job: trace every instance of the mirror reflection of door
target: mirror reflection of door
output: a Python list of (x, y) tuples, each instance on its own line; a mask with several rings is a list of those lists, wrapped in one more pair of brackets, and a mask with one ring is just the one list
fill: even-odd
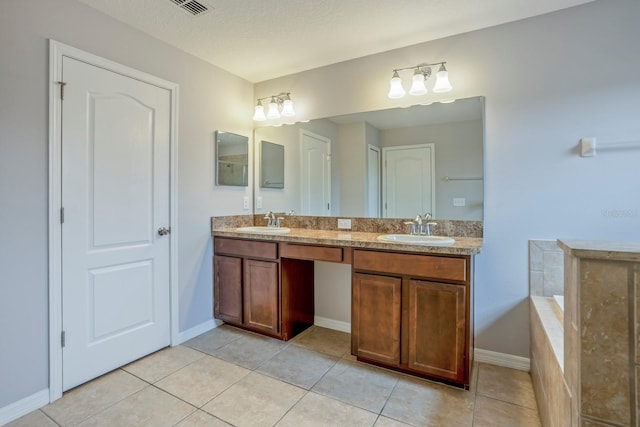
[(320, 135), (301, 129), (300, 134), (301, 160), (300, 165), (301, 187), (301, 215), (324, 216), (331, 216), (331, 140)]
[(366, 216), (374, 218), (381, 216), (380, 211), (380, 205), (381, 193), (380, 189), (381, 185), (380, 178), (381, 170), (381, 157), (380, 148), (369, 144), (367, 151), (367, 209)]
[(413, 218), (418, 214), (422, 215), (427, 212), (436, 215), (435, 196), (435, 163), (434, 144), (389, 147), (383, 148), (383, 216), (387, 218)]

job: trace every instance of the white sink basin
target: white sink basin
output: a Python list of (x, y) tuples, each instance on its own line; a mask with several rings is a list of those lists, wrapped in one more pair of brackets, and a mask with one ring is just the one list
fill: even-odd
[(236, 231), (240, 232), (260, 234), (272, 234), (276, 235), (281, 234), (286, 234), (290, 232), (290, 228), (284, 227), (278, 227), (256, 226), (250, 226), (244, 227), (236, 228)]
[(377, 239), (384, 242), (403, 244), (425, 245), (442, 246), (450, 245), (456, 242), (453, 238), (442, 236), (428, 236), (420, 235), (398, 234), (379, 235)]

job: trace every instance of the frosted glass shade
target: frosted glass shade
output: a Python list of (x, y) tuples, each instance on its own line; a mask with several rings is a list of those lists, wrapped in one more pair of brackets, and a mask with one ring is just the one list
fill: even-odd
[(402, 82), (397, 72), (394, 72), (392, 79), (390, 81), (390, 89), (388, 95), (389, 98), (394, 99), (402, 98), (406, 92), (402, 86)]
[(267, 116), (268, 119), (276, 119), (280, 117), (280, 114), (278, 110), (278, 105), (276, 101), (272, 97), (271, 103), (270, 101)]
[(449, 81), (448, 76), (448, 72), (444, 66), (441, 66), (439, 70), (436, 75), (436, 82), (433, 89), (433, 93), (442, 93), (451, 91), (452, 87)]
[(412, 80), (412, 85), (409, 91), (409, 94), (415, 96), (423, 95), (427, 93), (427, 89), (425, 85), (425, 79), (423, 74), (418, 72), (418, 73), (414, 74)]
[(294, 110), (292, 101), (289, 99), (285, 99), (283, 102), (283, 106), (281, 114), (286, 117), (291, 117), (295, 116), (295, 112)]
[(265, 113), (264, 111), (264, 107), (259, 103), (255, 108), (253, 119), (255, 121), (265, 121), (266, 119)]

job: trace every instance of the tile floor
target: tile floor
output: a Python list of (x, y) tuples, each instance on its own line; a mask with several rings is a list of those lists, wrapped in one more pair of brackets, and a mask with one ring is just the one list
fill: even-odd
[(350, 334), (314, 326), (287, 343), (246, 332), (227, 326), (222, 326), (176, 347), (164, 349), (65, 393), (61, 399), (7, 425), (12, 427), (99, 426), (252, 426), (374, 426), (378, 427), (411, 426), (541, 426), (529, 373), (485, 364), (474, 365), (471, 391), (466, 391), (359, 363), (350, 354)]

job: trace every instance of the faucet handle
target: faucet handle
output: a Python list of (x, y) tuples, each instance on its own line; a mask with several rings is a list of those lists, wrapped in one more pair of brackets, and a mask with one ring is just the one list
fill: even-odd
[(414, 220), (415, 223), (419, 225), (423, 224), (422, 223), (422, 217), (418, 214)]
[(427, 221), (431, 219), (432, 217), (432, 216), (431, 212), (427, 212), (422, 216), (423, 220)]
[(295, 210), (291, 209), (286, 215), (288, 216), (292, 216), (296, 214)]
[(417, 228), (416, 227), (416, 223), (413, 221), (405, 221), (404, 224), (410, 226), (410, 234), (415, 236)]

